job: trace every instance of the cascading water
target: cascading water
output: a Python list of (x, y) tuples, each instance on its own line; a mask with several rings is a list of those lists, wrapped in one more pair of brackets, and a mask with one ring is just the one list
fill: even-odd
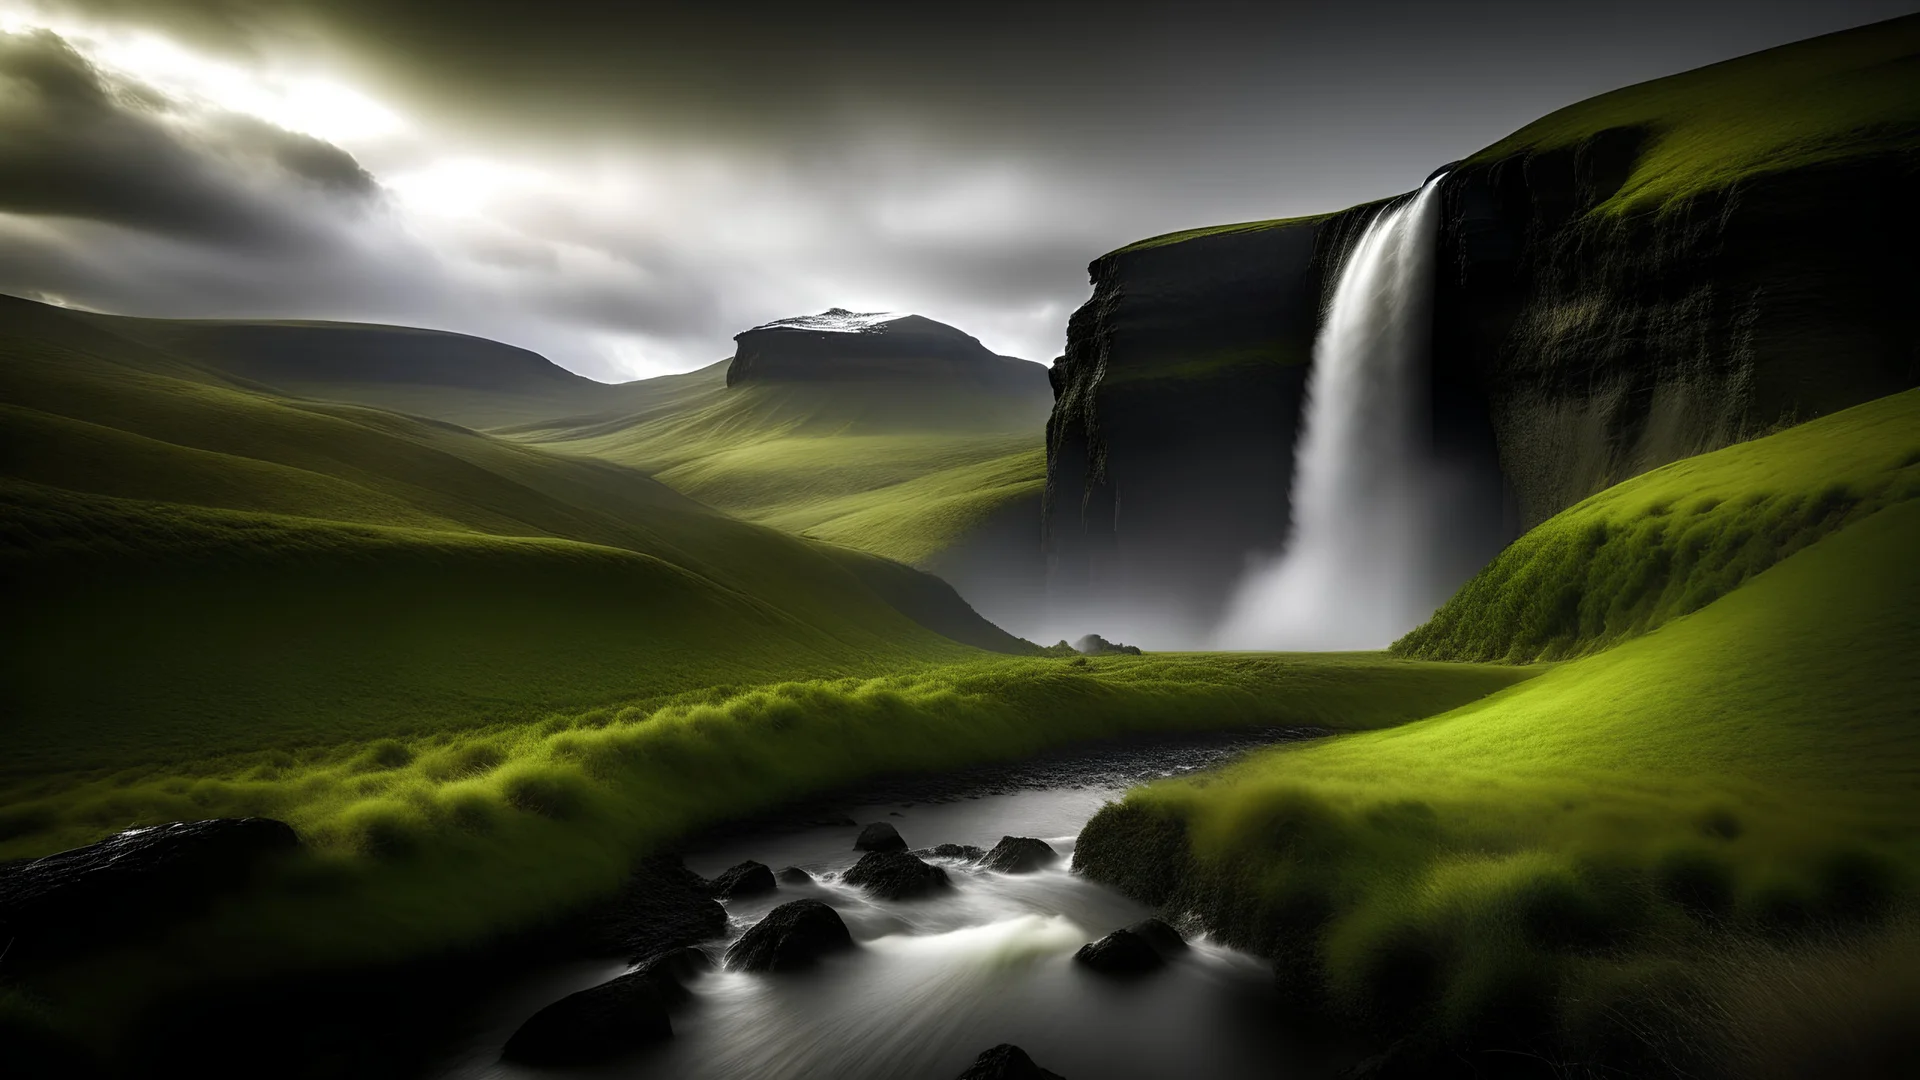
[(1381, 648), (1425, 619), (1446, 595), (1433, 561), (1442, 479), (1429, 465), (1430, 436), (1426, 410), (1439, 208), (1437, 177), (1415, 195), (1377, 214), (1345, 260), (1315, 346), (1308, 386), (1304, 433), (1296, 457), (1292, 499), (1294, 530), (1288, 549), (1275, 561), (1253, 568), (1241, 586), (1218, 633), (1217, 644), (1225, 648), (1328, 650)]

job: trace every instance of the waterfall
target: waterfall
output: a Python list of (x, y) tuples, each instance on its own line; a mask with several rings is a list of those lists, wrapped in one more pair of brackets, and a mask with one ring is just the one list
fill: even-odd
[(1429, 465), (1428, 376), (1439, 208), (1437, 177), (1412, 196), (1378, 213), (1345, 260), (1314, 347), (1307, 389), (1304, 432), (1296, 450), (1292, 496), (1293, 536), (1280, 558), (1249, 569), (1218, 632), (1217, 645), (1226, 648), (1329, 650), (1381, 648), (1428, 617), (1446, 595), (1431, 553), (1444, 539), (1438, 534), (1442, 481)]

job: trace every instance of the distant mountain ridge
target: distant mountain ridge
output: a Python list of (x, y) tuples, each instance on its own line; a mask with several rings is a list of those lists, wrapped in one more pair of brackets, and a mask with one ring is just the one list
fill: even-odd
[(990, 618), (1017, 617), (1039, 590), (1039, 499), (1044, 474), (1043, 431), (1053, 399), (1044, 366), (992, 353), (964, 331), (920, 316), (833, 310), (755, 327), (739, 337), (772, 365), (733, 387), (727, 384), (740, 355), (693, 372), (610, 385), (575, 375), (533, 352), (482, 338), (429, 330), (355, 323), (146, 319), (81, 312), (0, 295), (0, 325), (22, 336), (74, 340), (91, 352), (118, 355), (134, 342), (211, 377), (268, 393), (379, 408), (491, 432), (510, 440), (639, 468), (690, 499), (744, 518), (904, 562), (943, 576)]
[(950, 325), (918, 315), (888, 312), (860, 313), (834, 307), (820, 314), (777, 320), (735, 335), (736, 351), (727, 373), (728, 387), (758, 381), (799, 381), (901, 379), (952, 381), (1014, 395), (1050, 393), (1045, 366), (990, 351), (975, 338)]

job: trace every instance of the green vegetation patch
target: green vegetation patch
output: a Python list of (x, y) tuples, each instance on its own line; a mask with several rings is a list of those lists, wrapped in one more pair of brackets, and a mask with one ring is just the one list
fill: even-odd
[[(1754, 1075), (1772, 1065), (1738, 1058), (1767, 1047), (1766, 1011), (1736, 1012), (1738, 994), (1793, 996), (1804, 966), (1829, 964), (1808, 942), (1858, 933), (1913, 906), (1920, 875), (1920, 738), (1911, 721), (1920, 692), (1920, 502), (1892, 505), (1801, 550), (1691, 616), (1453, 712), (1393, 729), (1263, 753), (1219, 774), (1153, 784), (1098, 817), (1080, 839), (1078, 866), (1177, 910), (1199, 910), (1220, 934), (1276, 958), (1283, 988), (1296, 1000), (1439, 1047), (1494, 1047), (1646, 1073)], [(1840, 968), (1814, 1008), (1885, 997)], [(1840, 1032), (1872, 1017), (1825, 1017)]]
[(1004, 396), (958, 388), (906, 393), (898, 383), (852, 381), (727, 387), (718, 381), (664, 409), (622, 418), (566, 422), (514, 430), (512, 436), (545, 448), (601, 458), (643, 469), (677, 491), (748, 520), (838, 543), (921, 566), (960, 542), (997, 509), (1035, 497), (1046, 481), (1043, 442), (1046, 401), (1008, 401)]
[(688, 694), (672, 702), (556, 714), (535, 723), (234, 755), (157, 767), (130, 753), (112, 773), (57, 775), (20, 782), (0, 796), (0, 859), (41, 854), (137, 823), (227, 815), (268, 815), (292, 822), (314, 850), (259, 891), (150, 948), (80, 963), (29, 988), (54, 1015), (110, 1032), (144, 1001), (206, 981), (390, 959), (477, 940), (611, 893), (633, 859), (700, 827), (879, 773), (936, 770), (1023, 756), (1062, 743), (1147, 731), (1202, 731), (1267, 724), (1306, 724), (1349, 729), (1393, 725), (1482, 696), (1530, 676), (1512, 667), (1427, 664), (1381, 657), (1175, 656), (989, 660), (874, 678), (795, 682)]
[(1395, 654), (1437, 659), (1530, 661), (1582, 655), (1642, 633), (1705, 606), (1795, 551), (1892, 503), (1920, 497), (1920, 391), (1908, 391), (1806, 423), (1771, 436), (1674, 463), (1614, 486), (1560, 513), (1516, 541), (1421, 626), (1393, 645)]
[(1618, 213), (1659, 207), (1704, 191), (1721, 190), (1754, 175), (1920, 151), (1920, 16), (1910, 16), (1783, 46), (1604, 94), (1557, 111), (1480, 152), (1469, 160), (1483, 163), (1518, 154), (1576, 146), (1608, 129), (1638, 128), (1650, 136), (1623, 186), (1596, 209), (1596, 213)]

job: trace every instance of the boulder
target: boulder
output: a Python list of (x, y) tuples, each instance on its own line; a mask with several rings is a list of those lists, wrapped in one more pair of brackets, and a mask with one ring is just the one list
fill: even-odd
[(780, 905), (744, 934), (726, 953), (726, 968), (751, 972), (792, 970), (808, 966), (827, 953), (853, 947), (851, 935), (836, 910), (818, 900), (802, 899)]
[(1164, 956), (1186, 951), (1189, 947), (1183, 936), (1166, 922), (1156, 917), (1149, 917), (1131, 925), (1126, 929), (1131, 933), (1142, 938), (1158, 952)]
[(983, 858), (986, 854), (985, 850), (973, 845), (964, 845), (944, 843), (929, 849), (919, 849), (912, 852), (916, 857), (949, 859), (976, 862)]
[(503, 1047), (502, 1058), (524, 1064), (544, 1066), (573, 1066), (597, 1064), (673, 1036), (666, 1006), (672, 1001), (683, 1000), (687, 992), (672, 971), (676, 965), (688, 963), (682, 953), (698, 952), (690, 949), (672, 952), (606, 983), (573, 993), (541, 1009), (521, 1025)]
[(619, 895), (600, 913), (587, 951), (622, 955), (633, 963), (723, 935), (727, 928), (727, 911), (713, 897), (713, 886), (687, 868), (676, 858), (661, 856), (643, 860), (629, 876)]
[(687, 946), (669, 951), (644, 962), (631, 974), (644, 976), (668, 1006), (683, 1004), (693, 996), (686, 983), (712, 970), (713, 960), (703, 949)]
[(843, 877), (847, 883), (861, 887), (871, 895), (890, 900), (918, 898), (949, 886), (946, 870), (930, 864), (904, 851), (888, 851), (866, 853)]
[(795, 885), (813, 884), (814, 880), (813, 876), (805, 870), (796, 866), (788, 866), (778, 871), (775, 875), (778, 884)]
[(1011, 1044), (1000, 1044), (981, 1054), (972, 1065), (958, 1080), (1065, 1080), (1057, 1074), (1040, 1067), (1020, 1048)]
[(778, 887), (776, 878), (772, 870), (763, 864), (750, 860), (726, 870), (711, 883), (714, 896), (727, 899), (766, 894), (775, 891)]
[(30, 966), (45, 960), (59, 960), (83, 951), (152, 934), (169, 923), (199, 912), (218, 896), (242, 886), (264, 862), (300, 848), (299, 836), (284, 822), (263, 818), (197, 820), (130, 829), (93, 844), (0, 868), (0, 942), (8, 942), (8, 967)]
[(1036, 838), (1004, 836), (981, 861), (983, 868), (1005, 873), (1029, 873), (1051, 866), (1059, 860), (1059, 855), (1050, 845)]
[(1104, 974), (1120, 976), (1138, 975), (1158, 968), (1165, 964), (1164, 958), (1144, 936), (1125, 928), (1114, 931), (1100, 940), (1084, 946), (1075, 953), (1075, 960), (1091, 969)]
[(855, 850), (874, 852), (906, 851), (907, 844), (892, 824), (883, 822), (876, 822), (865, 827), (856, 839), (854, 846)]

